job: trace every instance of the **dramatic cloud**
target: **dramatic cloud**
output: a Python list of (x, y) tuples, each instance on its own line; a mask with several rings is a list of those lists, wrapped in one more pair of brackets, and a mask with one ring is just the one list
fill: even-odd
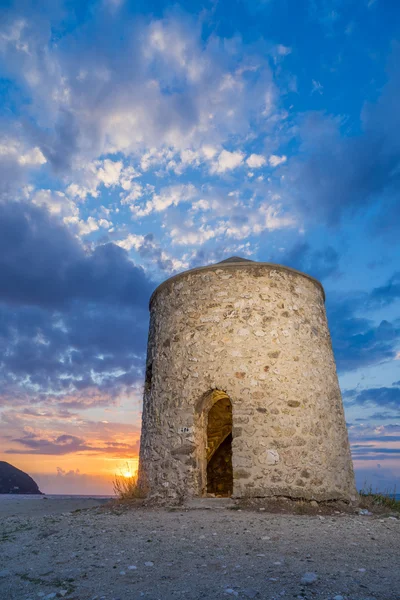
[(372, 319), (357, 316), (357, 311), (363, 306), (356, 295), (342, 300), (329, 299), (327, 303), (328, 320), (330, 327), (334, 351), (338, 369), (343, 372), (354, 370), (367, 366), (387, 361), (395, 358), (396, 350), (400, 340), (400, 324), (383, 320), (376, 324)]
[(61, 435), (54, 439), (41, 439), (34, 435), (28, 435), (23, 438), (11, 440), (21, 445), (23, 449), (15, 449), (5, 450), (6, 454), (28, 454), (51, 455), (64, 455), (79, 452), (89, 452), (93, 454), (107, 454), (118, 455), (119, 458), (128, 457), (138, 454), (138, 443), (130, 445), (130, 444), (115, 442), (107, 442), (101, 446), (94, 446), (87, 442), (83, 439), (72, 435)]
[(112, 403), (117, 395), (140, 379), (146, 340), (147, 304), (153, 286), (140, 268), (134, 266), (123, 249), (113, 244), (99, 245), (89, 252), (61, 225), (43, 209), (21, 203), (11, 202), (0, 205), (0, 376), (1, 386), (0, 403), (38, 402), (44, 399), (73, 407)]
[(45, 211), (23, 203), (7, 202), (0, 205), (0, 301), (8, 303), (52, 307), (60, 307), (76, 301), (95, 302), (143, 307), (152, 287), (142, 269), (134, 266), (123, 249), (113, 244), (99, 245), (89, 254), (67, 230)]
[[(368, 365), (378, 364), (396, 359), (400, 342), (400, 319), (387, 320), (375, 317), (374, 311), (383, 305), (387, 306), (394, 303), (397, 298), (396, 286), (392, 286), (398, 274), (394, 274), (385, 285), (374, 288), (368, 293), (355, 292), (346, 295), (330, 294), (327, 299), (327, 310), (334, 351), (338, 369), (343, 372), (355, 370)], [(382, 290), (389, 290), (386, 297)]]
[[(369, 420), (373, 423), (377, 421), (388, 421), (392, 420), (399, 421), (400, 423), (400, 414), (397, 412), (393, 413), (389, 411), (384, 411), (386, 412), (376, 412), (369, 415), (368, 416), (368, 420)], [(354, 420), (360, 422), (365, 421), (365, 417), (359, 417)]]
[[(136, 4), (117, 0), (42, 0), (15, 0), (0, 7), (0, 416), (4, 432), (4, 448), (17, 452), (19, 461), (41, 455), (54, 474), (51, 486), (89, 486), (91, 474), (75, 457), (94, 457), (135, 456), (148, 319), (147, 303), (153, 287), (168, 275), (236, 255), (291, 266), (322, 280), (327, 292), (327, 311), (338, 368), (353, 395), (346, 395), (351, 421), (361, 426), (361, 418), (395, 424), (400, 336), (400, 276), (395, 267), (399, 261), (400, 67), (396, 8), (390, 21), (379, 3), (329, 7), (327, 2), (300, 2), (296, 8), (305, 18), (294, 33), (285, 27), (287, 7), (281, 2), (240, 2), (233, 8), (223, 0), (186, 13), (179, 7), (153, 7), (150, 14)], [(381, 446), (381, 455), (396, 455), (372, 436), (384, 434), (370, 432), (370, 441), (355, 440), (367, 462), (374, 453), (367, 444)], [(116, 408), (137, 427), (133, 432), (125, 430)], [(386, 33), (371, 40), (371, 27)], [(309, 52), (310, 37), (321, 52)], [(375, 388), (361, 389), (365, 377)]]
[(400, 272), (395, 272), (389, 280), (386, 285), (378, 287), (373, 289), (370, 296), (371, 304), (377, 306), (386, 306), (393, 303), (396, 300), (400, 298)]
[(322, 280), (327, 277), (338, 273), (340, 256), (334, 248), (328, 246), (320, 250), (313, 250), (308, 242), (298, 242), (287, 252), (278, 256), (274, 261), (307, 273), (316, 278)]
[[(300, 122), (299, 131), (301, 142), (301, 156), (290, 163), (290, 168), (287, 172), (287, 183), (292, 190), (301, 210), (310, 217), (337, 224), (344, 214), (350, 214), (357, 210), (364, 209), (374, 201), (384, 201), (384, 207), (374, 227), (384, 229), (383, 223), (388, 224), (388, 210), (393, 211), (397, 210), (397, 203), (392, 204), (391, 198), (399, 193), (400, 172), (398, 168), (400, 157), (400, 140), (398, 134), (400, 127), (400, 119), (397, 107), (397, 100), (400, 89), (400, 46), (394, 45), (388, 73), (389, 79), (377, 103), (365, 103), (361, 117), (361, 132), (349, 135), (345, 127), (345, 120), (318, 112), (305, 114)], [(322, 91), (319, 82), (315, 82), (314, 91)]]
[[(257, 55), (244, 57), (243, 47), (239, 39), (225, 40), (212, 36), (202, 40), (200, 25), (190, 18), (172, 17), (150, 21), (144, 18), (132, 19), (126, 13), (122, 37), (108, 11), (98, 4), (96, 18), (85, 27), (65, 34), (56, 45), (51, 44), (51, 24), (43, 19), (28, 19), (26, 5), (19, 15), (9, 13), (3, 21), (0, 50), (8, 67), (8, 74), (14, 76), (23, 91), (31, 96), (33, 101), (27, 113), (36, 117), (36, 125), (29, 124), (30, 137), (48, 162), (57, 170), (65, 170), (73, 166), (78, 156), (95, 157), (101, 154), (121, 152), (128, 154), (140, 150), (163, 147), (184, 150), (190, 147), (201, 147), (206, 140), (220, 147), (231, 135), (245, 135), (252, 120), (263, 113), (268, 117), (275, 90), (267, 59)], [(240, 162), (238, 154), (222, 150), (216, 169), (222, 171), (233, 168)], [(92, 38), (102, 32), (102, 45), (93, 46)]]
[(381, 387), (377, 388), (370, 388), (359, 391), (355, 390), (350, 390), (346, 392), (346, 404), (351, 405), (368, 406), (392, 409), (399, 411), (397, 416), (400, 420), (400, 387)]

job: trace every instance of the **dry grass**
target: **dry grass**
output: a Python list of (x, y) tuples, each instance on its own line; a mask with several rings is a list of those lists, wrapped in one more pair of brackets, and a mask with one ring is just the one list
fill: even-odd
[[(133, 474), (130, 476), (123, 475), (121, 470), (120, 475), (116, 475), (113, 482), (113, 486), (114, 492), (120, 500), (127, 500), (131, 499), (144, 498), (146, 495), (145, 491), (138, 485), (138, 481), (137, 474)], [(127, 471), (130, 472), (129, 466), (127, 463)]]
[(137, 480), (136, 476), (128, 477), (116, 475), (113, 482), (113, 486), (114, 492), (118, 497), (120, 499), (138, 498), (142, 497), (139, 488), (137, 484)]
[(372, 510), (374, 508), (389, 509), (395, 511), (400, 512), (400, 500), (396, 499), (396, 487), (392, 490), (387, 490), (383, 492), (373, 491), (372, 486), (365, 483), (363, 489), (359, 492), (362, 507)]

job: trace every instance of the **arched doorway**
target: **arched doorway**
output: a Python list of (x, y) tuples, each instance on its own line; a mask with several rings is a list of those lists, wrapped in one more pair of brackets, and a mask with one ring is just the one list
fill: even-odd
[(229, 397), (225, 394), (219, 393), (220, 397), (211, 407), (208, 412), (207, 419), (207, 428), (206, 459), (207, 463), (206, 472), (206, 488), (207, 494), (229, 497), (233, 494), (232, 445), (232, 405)]

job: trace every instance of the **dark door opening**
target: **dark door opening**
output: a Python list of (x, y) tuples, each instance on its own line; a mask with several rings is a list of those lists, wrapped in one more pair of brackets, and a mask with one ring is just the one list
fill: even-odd
[(208, 413), (207, 434), (207, 493), (219, 496), (228, 497), (232, 495), (233, 491), (232, 447), (232, 406), (228, 396), (216, 402), (212, 407)]

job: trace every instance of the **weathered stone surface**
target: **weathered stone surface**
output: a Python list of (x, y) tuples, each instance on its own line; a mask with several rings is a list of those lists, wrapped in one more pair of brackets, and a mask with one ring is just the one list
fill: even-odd
[(276, 465), (279, 461), (279, 453), (275, 450), (267, 450), (267, 456), (266, 461), (268, 465)]
[[(187, 272), (164, 282), (152, 296), (140, 455), (139, 482), (149, 490), (150, 496), (170, 499), (204, 495), (207, 490), (206, 472), (207, 456), (207, 414), (218, 397), (229, 397), (232, 405), (232, 426), (233, 497), (282, 495), (320, 500), (331, 499), (350, 499), (355, 493), (354, 478), (340, 392), (325, 311), (323, 290), (318, 282), (293, 270), (263, 263), (222, 263)], [(194, 449), (189, 461), (182, 459), (190, 446)], [(274, 451), (278, 460), (272, 459), (268, 451)], [(168, 470), (162, 465), (168, 460)]]

